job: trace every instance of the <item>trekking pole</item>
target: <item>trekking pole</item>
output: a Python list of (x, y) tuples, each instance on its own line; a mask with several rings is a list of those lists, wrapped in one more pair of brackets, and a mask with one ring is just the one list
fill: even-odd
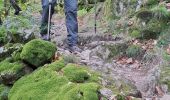
[(50, 40), (50, 33), (51, 21), (51, 10), (52, 4), (52, 0), (49, 0), (49, 10), (48, 23), (48, 30), (47, 39)]
[(95, 0), (95, 26), (94, 24), (95, 33), (96, 35), (97, 27), (97, 0)]

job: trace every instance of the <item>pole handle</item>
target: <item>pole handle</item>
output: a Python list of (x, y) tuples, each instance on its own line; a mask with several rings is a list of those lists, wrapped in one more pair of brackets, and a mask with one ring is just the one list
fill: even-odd
[(52, 4), (52, 0), (49, 0), (49, 4), (51, 5)]

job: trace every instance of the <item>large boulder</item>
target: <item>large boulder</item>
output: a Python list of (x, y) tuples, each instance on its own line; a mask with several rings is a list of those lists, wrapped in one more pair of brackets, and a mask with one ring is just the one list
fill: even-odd
[(54, 44), (50, 42), (38, 39), (35, 39), (31, 41), (26, 44), (25, 45), (23, 48), (23, 49), (20, 56), (21, 56), (21, 59), (30, 64), (36, 67), (38, 67), (44, 64), (50, 60), (54, 55), (56, 50), (56, 48)]
[[(99, 86), (97, 82), (91, 80), (87, 80), (87, 81), (83, 83), (71, 82), (69, 77), (67, 76), (74, 76), (77, 71), (79, 73), (75, 75), (81, 75), (79, 72), (84, 70), (80, 67), (84, 67), (83, 66), (73, 65), (73, 64), (65, 66), (63, 59), (59, 59), (59, 60), (54, 62), (54, 63), (46, 65), (45, 66), (38, 69), (36, 71), (29, 75), (23, 77), (16, 82), (12, 88), (9, 94), (9, 100), (16, 100), (20, 99), (27, 100), (70, 100), (99, 100), (98, 96), (98, 92)], [(72, 68), (76, 68), (76, 72), (74, 73), (67, 74), (64, 72), (63, 71), (64, 69), (67, 73), (68, 70)], [(90, 71), (87, 72), (92, 75), (89, 76), (89, 79), (94, 79), (94, 74)]]

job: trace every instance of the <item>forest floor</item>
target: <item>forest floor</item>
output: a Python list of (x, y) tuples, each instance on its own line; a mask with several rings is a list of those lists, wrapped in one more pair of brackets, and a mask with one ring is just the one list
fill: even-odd
[[(166, 88), (164, 90), (160, 90), (162, 89), (157, 80), (159, 80), (160, 74), (160, 67), (162, 63), (162, 62), (159, 56), (158, 56), (161, 51), (159, 50), (157, 53), (157, 57), (154, 56), (154, 59), (145, 61), (144, 59), (137, 59), (125, 57), (118, 58), (110, 57), (112, 51), (107, 47), (113, 47), (116, 45), (121, 45), (128, 44), (130, 40), (124, 34), (114, 35), (114, 36), (110, 33), (105, 32), (106, 26), (104, 25), (100, 27), (97, 28), (97, 33), (94, 32), (94, 23), (90, 21), (88, 21), (89, 18), (94, 19), (92, 14), (91, 16), (86, 17), (82, 17), (78, 18), (79, 22), (79, 46), (83, 51), (79, 53), (75, 54), (70, 53), (67, 49), (65, 49), (67, 34), (67, 32), (65, 24), (65, 20), (64, 16), (60, 16), (56, 14), (53, 16), (52, 23), (52, 30), (51, 28), (52, 37), (51, 35), (52, 42), (56, 43), (56, 44), (58, 48), (58, 53), (63, 56), (70, 62), (81, 64), (89, 66), (90, 69), (100, 72), (102, 75), (102, 82), (101, 82), (103, 86), (108, 87), (112, 84), (113, 81), (116, 81), (116, 86), (122, 90), (123, 92), (124, 84), (123, 85), (122, 80), (127, 84), (132, 84), (136, 91), (132, 91), (132, 95), (139, 97), (141, 96), (147, 100), (157, 100), (158, 96), (163, 98), (160, 100), (169, 100), (170, 96), (170, 95), (165, 95), (164, 96), (163, 91), (167, 91)], [(154, 47), (155, 43), (155, 40), (151, 40), (140, 43), (138, 40), (134, 40), (133, 39), (132, 44), (138, 43), (141, 44), (144, 48), (148, 46)], [(40, 20), (40, 15), (38, 14), (34, 16), (36, 17), (39, 22)]]

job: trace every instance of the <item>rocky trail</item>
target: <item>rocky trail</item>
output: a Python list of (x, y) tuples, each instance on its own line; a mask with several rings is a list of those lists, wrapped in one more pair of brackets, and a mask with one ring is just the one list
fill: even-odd
[[(65, 25), (65, 19), (63, 18), (59, 18), (55, 15), (52, 22), (53, 23), (51, 32), (53, 33), (51, 37), (53, 42), (55, 42), (58, 47), (58, 54), (63, 55), (63, 56), (66, 60), (67, 61), (71, 63), (76, 63), (89, 66), (89, 68), (102, 74), (101, 84), (111, 90), (106, 89), (101, 90), (101, 93), (106, 96), (112, 100), (113, 100), (114, 96), (114, 89), (117, 88), (119, 92), (120, 91), (124, 92), (125, 91), (131, 91), (128, 96), (132, 96), (137, 98), (141, 98), (147, 100), (158, 100), (159, 97), (164, 97), (160, 100), (169, 100), (170, 96), (168, 95), (163, 96), (167, 91), (166, 85), (164, 88), (159, 84), (160, 72), (161, 59), (158, 54), (151, 54), (153, 56), (147, 56), (150, 55), (145, 52), (145, 53), (141, 56), (139, 60), (135, 60), (130, 58), (123, 58), (121, 59), (126, 59), (123, 63), (113, 56), (112, 53), (113, 51), (109, 48), (114, 48), (113, 50), (118, 50), (118, 52), (121, 51), (119, 47), (123, 47), (122, 48), (120, 48), (125, 50), (126, 46), (128, 46), (129, 40), (122, 35), (117, 35), (113, 36), (108, 33), (100, 33), (98, 32), (102, 32), (102, 28), (98, 28), (97, 34), (94, 33), (94, 27), (89, 27), (85, 21), (83, 26), (81, 19), (79, 22), (79, 35), (79, 47), (83, 50), (81, 53), (73, 54), (71, 53), (67, 50), (65, 48), (67, 33)], [(112, 90), (113, 92), (109, 91)]]

